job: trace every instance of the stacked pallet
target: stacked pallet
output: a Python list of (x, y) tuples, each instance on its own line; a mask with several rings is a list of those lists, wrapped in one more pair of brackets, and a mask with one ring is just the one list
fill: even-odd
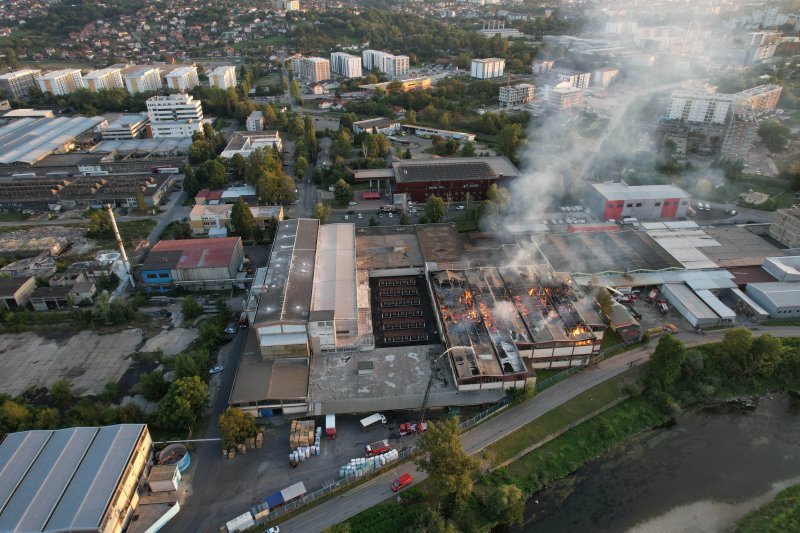
[(290, 428), (290, 449), (294, 449), (300, 447), (309, 446), (313, 444), (315, 439), (315, 429), (313, 420), (292, 420)]
[(255, 440), (255, 447), (260, 449), (263, 445), (263, 431), (259, 431), (256, 435)]

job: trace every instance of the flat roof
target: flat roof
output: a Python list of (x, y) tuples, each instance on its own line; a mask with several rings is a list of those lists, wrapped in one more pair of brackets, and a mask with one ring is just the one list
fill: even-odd
[(367, 271), (383, 269), (423, 267), (424, 263), (415, 227), (411, 226), (375, 226), (356, 229), (356, 260), (358, 269)]
[(357, 126), (363, 129), (367, 129), (375, 127), (381, 127), (400, 123), (400, 119), (390, 119), (381, 117), (381, 118), (366, 119), (364, 120), (353, 122), (353, 125)]
[(13, 296), (16, 292), (32, 278), (32, 276), (22, 276), (20, 277), (14, 277), (0, 278), (0, 295), (7, 297)]
[(157, 152), (161, 154), (165, 154), (173, 152), (177, 155), (185, 154), (192, 143), (191, 138), (180, 139), (164, 138), (157, 138), (153, 139), (136, 139), (114, 140), (104, 140), (100, 142), (92, 148), (92, 153), (100, 154), (105, 153), (110, 153), (114, 151), (125, 152)]
[(170, 269), (175, 268), (179, 269), (212, 268), (229, 267), (234, 253), (241, 242), (240, 237), (227, 237), (223, 238), (190, 240), (163, 240), (158, 242), (148, 254), (143, 264), (144, 270)]
[(260, 322), (297, 321), (306, 319), (309, 312), (313, 287), (314, 269), (319, 221), (315, 219), (293, 219), (281, 221), (274, 238), (262, 295), (260, 299), (255, 321)]
[(724, 319), (734, 320), (737, 314), (729, 308), (721, 301), (708, 289), (695, 290), (696, 295), (719, 316)]
[(358, 314), (356, 269), (356, 250), (354, 224), (327, 224), (319, 227), (311, 306), (311, 311), (319, 311), (334, 310), (335, 319), (356, 318)]
[(423, 259), (427, 263), (438, 263), (447, 264), (458, 263), (465, 260), (465, 251), (464, 244), (454, 225), (446, 223), (434, 224), (416, 225), (415, 227), (419, 244)]
[(495, 156), (493, 157), (457, 157), (417, 160), (406, 160), (396, 161), (392, 163), (395, 179), (398, 183), (439, 180), (444, 181), (506, 178), (519, 176), (520, 172), (509, 159), (503, 156)]
[(749, 284), (747, 287), (761, 294), (778, 308), (789, 307), (800, 307), (800, 282), (768, 282), (766, 283), (757, 283)]
[(281, 140), (280, 135), (278, 131), (261, 131), (257, 132), (245, 131), (236, 131), (223, 151), (231, 151), (252, 150), (270, 145)]
[(699, 319), (712, 319), (716, 320), (720, 317), (687, 285), (678, 283), (672, 284), (664, 284), (663, 288), (673, 295), (681, 304), (687, 308), (692, 315)]
[(282, 361), (276, 360), (273, 365), (267, 398), (276, 400), (281, 399), (292, 399), (303, 400), (307, 399), (309, 376), (309, 368), (305, 360)]
[(689, 195), (681, 189), (672, 185), (628, 185), (623, 182), (607, 182), (603, 183), (590, 183), (589, 185), (610, 200), (641, 199), (685, 198), (689, 198)]
[(17, 163), (32, 164), (57, 150), (62, 146), (72, 141), (80, 135), (94, 128), (105, 120), (103, 117), (76, 117), (72, 118), (60, 117), (58, 118), (25, 118), (14, 121), (0, 128), (0, 164), (10, 164)]
[(112, 497), (146, 426), (142, 424), (123, 424), (114, 426), (73, 428), (54, 430), (36, 430), (9, 434), (0, 445), (0, 531), (22, 531), (53, 532), (95, 530), (99, 527)]

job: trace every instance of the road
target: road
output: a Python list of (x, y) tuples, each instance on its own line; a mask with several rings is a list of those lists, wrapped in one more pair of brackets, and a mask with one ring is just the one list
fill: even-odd
[[(506, 435), (535, 420), (556, 407), (591, 388), (628, 370), (632, 364), (638, 365), (648, 360), (655, 344), (653, 343), (615, 356), (549, 388), (528, 401), (505, 410), (495, 417), (464, 433), (461, 437), (462, 445), (467, 452), (474, 454)], [(391, 482), (404, 472), (410, 472), (416, 483), (428, 477), (425, 473), (417, 470), (413, 463), (405, 463), (333, 499), (329, 500), (294, 517), (279, 526), (282, 532), (308, 533), (321, 531), (394, 496), (390, 488)], [(688, 347), (715, 341), (722, 337), (724, 329), (701, 336), (690, 332), (677, 335)], [(780, 337), (791, 337), (800, 336), (800, 327), (763, 327), (756, 334), (768, 333)]]

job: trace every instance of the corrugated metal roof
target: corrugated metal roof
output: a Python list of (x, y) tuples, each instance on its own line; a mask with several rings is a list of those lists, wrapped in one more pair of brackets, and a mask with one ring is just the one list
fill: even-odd
[(720, 317), (707, 305), (685, 284), (664, 284), (661, 289), (666, 295), (670, 294), (685, 307), (698, 319), (712, 319), (716, 320)]
[(688, 194), (680, 188), (670, 185), (648, 185), (630, 186), (624, 183), (615, 182), (613, 183), (597, 183), (589, 184), (593, 187), (602, 195), (610, 200), (622, 200), (678, 198), (689, 198)]
[[(241, 240), (238, 236), (224, 238), (189, 240), (162, 240), (155, 245), (144, 262), (143, 267), (146, 270), (166, 268), (191, 269), (196, 268), (210, 268), (229, 267), (234, 253)], [(155, 259), (169, 252), (180, 252), (180, 257), (174, 266), (166, 267)]]
[(773, 283), (755, 283), (747, 285), (747, 289), (756, 291), (761, 294), (774, 305), (779, 308), (790, 307), (800, 307), (800, 282), (775, 282)]
[(722, 302), (710, 291), (706, 289), (696, 290), (695, 294), (718, 315), (723, 319), (727, 319), (731, 320), (735, 319), (736, 313), (729, 308)]
[(57, 118), (21, 119), (0, 128), (0, 163), (5, 164), (21, 163), (32, 164), (55, 151), (80, 135), (92, 129), (105, 120), (103, 117), (76, 117), (72, 118), (61, 117)]
[(356, 260), (355, 251), (355, 233), (353, 224), (328, 224), (319, 227), (311, 307), (312, 311), (334, 310), (336, 319), (354, 318), (358, 316), (357, 307)]
[(289, 501), (306, 493), (306, 489), (303, 482), (297, 482), (281, 491), (285, 501)]

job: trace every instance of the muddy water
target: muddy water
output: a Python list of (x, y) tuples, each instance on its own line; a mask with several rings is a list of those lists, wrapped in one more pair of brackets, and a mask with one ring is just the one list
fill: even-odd
[(526, 506), (526, 532), (631, 531), (644, 533), (657, 532), (729, 531), (744, 514), (772, 499), (779, 490), (800, 482), (800, 402), (783, 395), (761, 397), (755, 410), (748, 411), (727, 407), (692, 410), (678, 416), (676, 425), (653, 432), (625, 445), (610, 456), (591, 463), (569, 478), (559, 482), (532, 497)]

